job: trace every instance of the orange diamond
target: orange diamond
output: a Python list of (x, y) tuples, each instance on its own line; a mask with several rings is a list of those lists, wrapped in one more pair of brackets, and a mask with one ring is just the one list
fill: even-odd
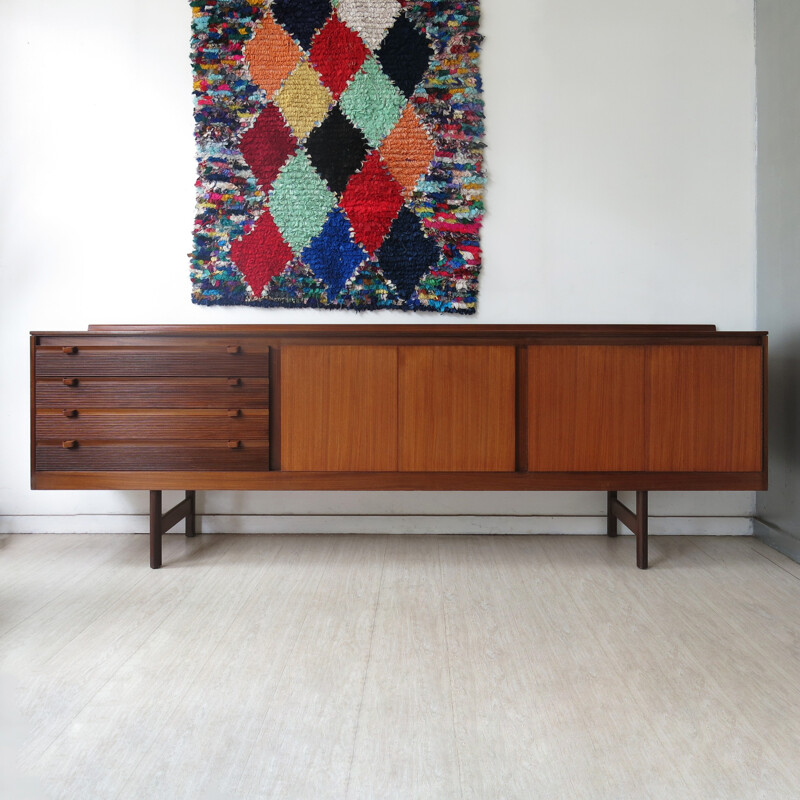
[(258, 27), (254, 35), (245, 47), (245, 58), (249, 67), (252, 80), (268, 93), (269, 99), (273, 98), (283, 82), (291, 73), (300, 60), (303, 54), (301, 49), (284, 29), (275, 22), (271, 14), (267, 14)]
[(434, 145), (415, 113), (410, 106), (406, 106), (396, 126), (389, 134), (379, 148), (381, 155), (395, 179), (401, 186), (406, 197), (413, 191), (421, 176), (427, 172), (435, 152)]

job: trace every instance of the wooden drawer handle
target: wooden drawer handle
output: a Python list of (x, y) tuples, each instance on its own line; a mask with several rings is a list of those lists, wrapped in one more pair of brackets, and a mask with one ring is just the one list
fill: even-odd
[(228, 409), (227, 413), (228, 417), (237, 417), (241, 416), (241, 412), (242, 413), (240, 409)]
[(241, 352), (241, 347), (238, 345), (228, 345), (226, 349), (229, 354), (237, 354)]
[(64, 378), (62, 382), (65, 386), (68, 386), (73, 387), (78, 385), (78, 379), (76, 378)]
[(62, 349), (62, 353), (66, 355), (72, 355), (78, 353), (78, 348), (75, 346), (63, 346)]
[(65, 449), (74, 449), (78, 447), (78, 440), (67, 440), (62, 442), (62, 447)]
[(233, 386), (240, 386), (241, 384), (241, 379), (237, 377), (235, 378), (228, 378), (228, 382), (227, 380), (228, 385)]
[(78, 417), (78, 409), (63, 409), (63, 415), (68, 418), (74, 418)]
[(229, 440), (228, 443), (228, 447), (231, 449), (236, 449), (240, 447), (241, 445), (241, 441), (239, 440)]

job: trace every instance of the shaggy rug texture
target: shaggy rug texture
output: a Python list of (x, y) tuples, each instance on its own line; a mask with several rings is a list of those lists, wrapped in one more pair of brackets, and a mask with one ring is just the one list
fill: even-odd
[(192, 267), (193, 299), (195, 303), (367, 310), (390, 308), (474, 314), (481, 261), (480, 230), (483, 211), (483, 108), (479, 64), (479, 3), (450, 0), (193, 0), (192, 46), (198, 174)]

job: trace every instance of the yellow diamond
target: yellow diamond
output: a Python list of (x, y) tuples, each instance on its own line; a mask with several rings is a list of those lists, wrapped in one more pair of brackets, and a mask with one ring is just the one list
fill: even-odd
[(326, 115), (333, 101), (332, 93), (321, 83), (318, 73), (306, 62), (302, 62), (288, 77), (276, 97), (275, 101), (294, 134), (300, 140), (304, 139), (316, 124), (320, 123)]

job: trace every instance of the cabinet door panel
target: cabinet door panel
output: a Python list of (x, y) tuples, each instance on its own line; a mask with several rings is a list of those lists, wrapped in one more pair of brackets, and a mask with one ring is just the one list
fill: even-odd
[(281, 352), (281, 469), (287, 471), (395, 471), (397, 467), (397, 349), (392, 346), (298, 346), (285, 346)]
[(416, 346), (399, 348), (399, 433), (400, 469), (404, 471), (513, 471), (515, 467), (515, 348), (510, 346)]
[(661, 346), (650, 348), (648, 373), (650, 404), (649, 469), (656, 471), (759, 471), (762, 467), (762, 353), (759, 347), (737, 346)]
[(644, 348), (637, 346), (600, 346), (567, 345), (563, 346), (531, 346), (528, 352), (528, 471), (639, 471), (645, 469), (645, 371)]

